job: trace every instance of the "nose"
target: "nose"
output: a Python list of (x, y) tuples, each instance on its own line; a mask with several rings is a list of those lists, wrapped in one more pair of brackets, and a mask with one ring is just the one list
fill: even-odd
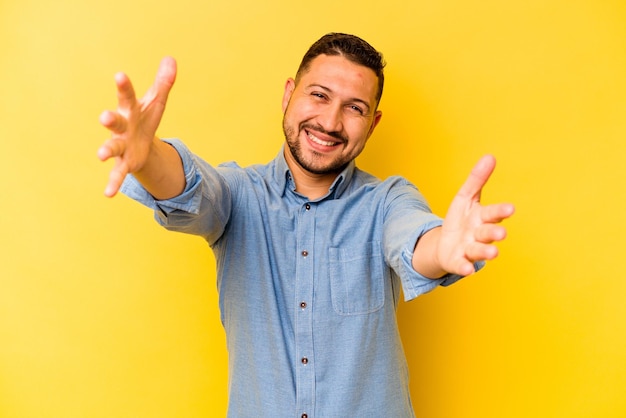
[(339, 104), (333, 104), (326, 105), (325, 107), (318, 117), (319, 124), (323, 127), (326, 132), (342, 132), (343, 126), (343, 117), (342, 106)]

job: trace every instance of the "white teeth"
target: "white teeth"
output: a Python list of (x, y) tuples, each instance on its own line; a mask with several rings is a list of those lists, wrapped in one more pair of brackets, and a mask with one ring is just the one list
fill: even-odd
[(318, 138), (312, 134), (313, 133), (307, 132), (308, 136), (311, 140), (312, 141), (318, 144), (325, 146), (333, 146), (337, 144), (335, 142), (331, 142), (323, 141)]

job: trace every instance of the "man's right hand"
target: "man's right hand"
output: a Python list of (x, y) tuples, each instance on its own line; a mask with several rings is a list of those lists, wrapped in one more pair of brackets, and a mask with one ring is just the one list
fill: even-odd
[[(105, 196), (112, 197), (117, 193), (126, 175), (132, 172), (150, 193), (156, 194), (151, 189), (151, 184), (161, 180), (169, 168), (168, 161), (159, 161), (164, 157), (181, 173), (184, 187), (184, 177), (178, 156), (172, 147), (158, 140), (155, 135), (165, 109), (168, 96), (176, 77), (176, 62), (173, 58), (167, 57), (161, 61), (154, 83), (140, 100), (137, 100), (131, 81), (124, 73), (116, 73), (115, 78), (117, 88), (118, 106), (117, 111), (104, 111), (100, 117), (100, 123), (111, 132), (111, 137), (98, 150), (98, 157), (103, 161), (114, 158), (115, 164), (110, 173), (109, 181), (105, 190)], [(180, 184), (175, 184), (174, 189), (181, 193)], [(168, 189), (164, 194), (173, 194)], [(172, 176), (176, 179), (180, 180), (179, 176)], [(157, 196), (160, 190), (156, 190)]]

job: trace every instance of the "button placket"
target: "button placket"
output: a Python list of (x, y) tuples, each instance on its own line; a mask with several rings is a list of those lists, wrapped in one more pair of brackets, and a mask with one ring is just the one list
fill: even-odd
[[(315, 403), (314, 395), (315, 391), (315, 376), (313, 342), (313, 322), (311, 305), (313, 296), (314, 270), (314, 262), (313, 251), (315, 239), (316, 205), (306, 202), (301, 204), (296, 225), (296, 261), (295, 296), (296, 311), (295, 332), (295, 364), (297, 411), (312, 411)], [(301, 413), (303, 417), (310, 416), (305, 413)]]

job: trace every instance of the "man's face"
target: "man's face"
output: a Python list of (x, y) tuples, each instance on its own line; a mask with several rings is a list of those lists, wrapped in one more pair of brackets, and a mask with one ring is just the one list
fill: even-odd
[(339, 173), (348, 163), (359, 155), (382, 115), (380, 111), (376, 111), (378, 82), (377, 76), (371, 69), (354, 63), (341, 56), (319, 55), (311, 61), (308, 71), (301, 76), (297, 84), (292, 78), (287, 81), (283, 99), (283, 127), (287, 143), (286, 152), (287, 162), (291, 160), (309, 173), (322, 175)]

